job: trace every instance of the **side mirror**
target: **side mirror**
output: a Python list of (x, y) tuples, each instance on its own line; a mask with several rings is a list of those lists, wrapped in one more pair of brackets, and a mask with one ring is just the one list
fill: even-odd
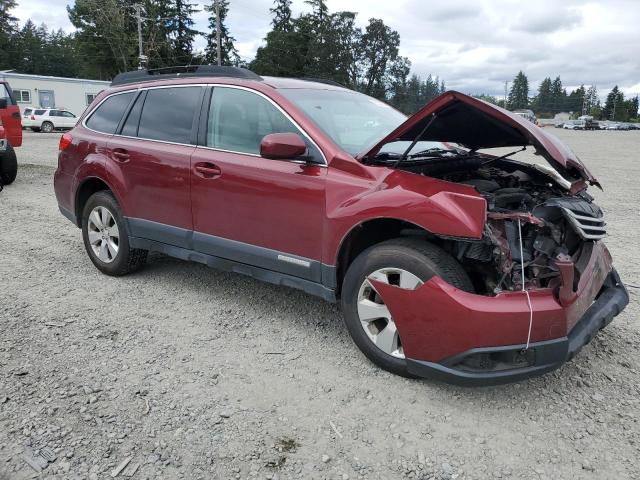
[(265, 158), (270, 159), (294, 159), (305, 154), (308, 149), (303, 139), (297, 133), (274, 133), (265, 136), (260, 143), (260, 155)]
[(6, 109), (8, 105), (7, 98), (0, 98), (0, 109)]

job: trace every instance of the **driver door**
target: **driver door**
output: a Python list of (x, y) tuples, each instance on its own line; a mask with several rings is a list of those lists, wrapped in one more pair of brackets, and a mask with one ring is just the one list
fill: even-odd
[(207, 117), (200, 124), (206, 131), (191, 158), (191, 190), (195, 249), (204, 253), (318, 282), (321, 280), (321, 252), (325, 206), (325, 183), (327, 168), (323, 165), (304, 163), (298, 159), (272, 160), (263, 158), (259, 155), (261, 138), (270, 133), (295, 132), (307, 142), (308, 154), (323, 162), (322, 155), (297, 126), (270, 100), (261, 94), (247, 89), (215, 86), (203, 110)]

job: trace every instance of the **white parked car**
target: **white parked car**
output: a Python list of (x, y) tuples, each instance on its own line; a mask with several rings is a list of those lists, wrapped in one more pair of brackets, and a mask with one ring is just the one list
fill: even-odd
[(564, 123), (563, 126), (564, 129), (579, 130), (584, 130), (585, 128), (585, 124), (583, 121), (577, 120), (575, 121), (569, 121)]
[(52, 132), (57, 129), (70, 129), (74, 127), (78, 119), (74, 114), (66, 110), (60, 109), (33, 109), (28, 117), (23, 116), (23, 127), (27, 127), (34, 131), (42, 131), (48, 133)]

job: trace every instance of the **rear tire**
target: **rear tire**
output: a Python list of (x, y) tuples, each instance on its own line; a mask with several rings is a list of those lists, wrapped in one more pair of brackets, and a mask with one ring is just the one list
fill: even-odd
[[(413, 377), (407, 370), (406, 361), (394, 322), (380, 297), (367, 285), (369, 276), (375, 274), (378, 279), (387, 275), (388, 283), (394, 284), (393, 276), (397, 274), (398, 282), (405, 276), (407, 288), (418, 288), (423, 282), (436, 275), (457, 288), (473, 293), (473, 287), (470, 279), (460, 264), (442, 249), (421, 239), (415, 238), (399, 238), (380, 243), (371, 247), (360, 254), (349, 267), (343, 281), (341, 303), (345, 324), (355, 344), (373, 363), (390, 372), (407, 377)], [(368, 307), (384, 307), (379, 311), (387, 313), (388, 317), (375, 318), (377, 313), (368, 314)], [(389, 338), (389, 333), (381, 333), (391, 327), (391, 333), (395, 332), (395, 340), (390, 343), (384, 342), (384, 337)], [(389, 349), (385, 348), (388, 344), (393, 346)], [(379, 336), (382, 340), (376, 343)]]
[(6, 185), (13, 183), (17, 175), (18, 166), (17, 159), (15, 151), (11, 145), (8, 145), (6, 151), (0, 155), (0, 178), (3, 184)]
[(54, 130), (54, 125), (50, 122), (46, 121), (45, 123), (44, 121), (41, 128), (44, 133), (52, 133)]
[(118, 203), (110, 191), (104, 190), (95, 193), (88, 199), (84, 207), (82, 217), (82, 231), (85, 248), (93, 264), (103, 273), (113, 276), (122, 276), (139, 269), (145, 262), (148, 254), (147, 250), (131, 248), (129, 244), (129, 233)]

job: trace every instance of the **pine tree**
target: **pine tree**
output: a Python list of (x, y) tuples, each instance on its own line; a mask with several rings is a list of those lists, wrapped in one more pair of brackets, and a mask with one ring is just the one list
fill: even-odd
[(624, 107), (624, 94), (619, 89), (616, 84), (607, 96), (605, 104), (602, 111), (602, 115), (604, 119), (615, 120), (625, 120), (626, 109)]
[(9, 68), (14, 68), (12, 64), (15, 57), (15, 46), (12, 41), (16, 36), (18, 29), (18, 25), (17, 18), (9, 12), (17, 6), (15, 0), (0, 0), (0, 69)]
[(508, 98), (508, 108), (512, 110), (519, 109), (524, 109), (528, 108), (529, 104), (528, 91), (529, 93), (528, 80), (525, 74), (521, 70), (514, 79)]
[(533, 104), (534, 109), (538, 116), (547, 116), (551, 115), (552, 107), (551, 80), (548, 76), (539, 84), (538, 93), (535, 98)]
[(206, 37), (207, 39), (207, 46), (205, 52), (205, 57), (206, 61), (213, 64), (217, 64), (218, 60), (217, 55), (217, 41), (216, 36), (217, 28), (216, 1), (219, 5), (220, 23), (221, 65), (240, 65), (241, 62), (240, 57), (234, 45), (235, 38), (231, 36), (225, 23), (226, 18), (229, 10), (229, 0), (213, 0), (210, 5), (205, 6), (205, 10), (211, 14), (208, 19), (209, 23), (209, 32)]
[(554, 113), (564, 112), (569, 110), (567, 107), (565, 100), (566, 100), (566, 92), (562, 85), (562, 81), (558, 75), (553, 81), (551, 85), (551, 111)]
[(638, 117), (639, 111), (638, 113), (639, 107), (639, 98), (637, 94), (633, 99), (629, 100), (629, 106), (628, 111), (630, 120), (631, 119), (637, 119)]
[(271, 22), (274, 31), (289, 32), (292, 28), (292, 15), (291, 6), (292, 0), (274, 0), (274, 6), (269, 10), (273, 15), (272, 22)]
[(173, 62), (177, 65), (191, 63), (193, 58), (192, 48), (194, 37), (200, 33), (192, 28), (194, 24), (192, 16), (199, 11), (195, 6), (187, 0), (174, 0), (170, 10), (170, 14), (172, 18), (168, 23), (168, 34), (171, 40)]

